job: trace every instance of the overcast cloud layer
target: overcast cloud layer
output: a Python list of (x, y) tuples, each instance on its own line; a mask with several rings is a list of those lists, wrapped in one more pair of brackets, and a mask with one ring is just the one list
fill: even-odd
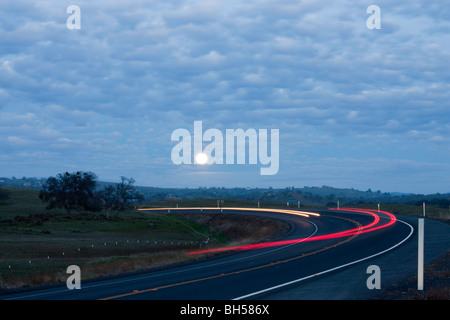
[[(0, 2), (0, 176), (53, 176), (60, 172), (82, 170), (95, 172), (100, 180), (118, 181), (120, 176), (134, 177), (138, 185), (163, 187), (234, 186), (244, 187), (329, 186), (350, 188), (423, 193), (450, 192), (450, 6), (448, 1), (325, 1), (321, 0), (185, 1), (60, 1), (7, 1)], [(170, 155), (175, 143), (171, 141), (171, 133), (178, 128), (185, 128), (193, 132), (194, 120), (201, 120), (205, 129), (280, 129), (280, 169), (276, 176), (260, 176), (260, 165), (173, 165)], [(366, 8), (373, 3), (381, 7), (381, 30), (368, 30)], [(68, 30), (66, 8), (73, 3), (81, 8), (81, 30)]]

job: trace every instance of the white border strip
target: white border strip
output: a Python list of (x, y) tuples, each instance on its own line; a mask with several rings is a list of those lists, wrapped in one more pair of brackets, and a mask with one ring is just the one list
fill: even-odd
[(418, 273), (417, 278), (418, 280), (417, 285), (417, 289), (419, 290), (423, 290), (424, 288), (424, 219), (419, 217), (418, 222)]
[(273, 290), (286, 286), (299, 282), (336, 270), (349, 266), (374, 257), (385, 253), (395, 248), (400, 245), (408, 239), (410, 238), (413, 233), (414, 229), (409, 223), (397, 219), (397, 221), (401, 222), (409, 226), (411, 230), (408, 236), (404, 239), (398, 243), (391, 247), (380, 252), (364, 258), (333, 268), (317, 273), (298, 279), (288, 282), (275, 286), (255, 292), (242, 296), (232, 299), (233, 300), (241, 300), (253, 296)]

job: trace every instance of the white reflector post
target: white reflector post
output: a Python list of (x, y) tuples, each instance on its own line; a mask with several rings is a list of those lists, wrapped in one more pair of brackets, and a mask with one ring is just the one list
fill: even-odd
[(418, 278), (417, 276), (418, 282), (418, 290), (423, 290), (424, 264), (424, 220), (425, 219), (421, 218), (418, 221)]

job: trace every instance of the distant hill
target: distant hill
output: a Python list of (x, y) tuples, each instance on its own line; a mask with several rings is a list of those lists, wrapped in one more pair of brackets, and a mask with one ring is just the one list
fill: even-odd
[(41, 189), (43, 184), (46, 182), (47, 178), (30, 178), (24, 177), (19, 179), (14, 177), (8, 178), (4, 177), (0, 177), (0, 187), (4, 186), (29, 189)]
[[(190, 189), (191, 188), (169, 188), (147, 187), (136, 187), (139, 192), (144, 195), (145, 202), (152, 201), (202, 199), (236, 199), (269, 202), (284, 204), (288, 201), (295, 202), (300, 201), (302, 206), (336, 206), (338, 200), (342, 206), (367, 204), (372, 203), (388, 204), (393, 203), (402, 204), (421, 205), (424, 201), (427, 205), (431, 205), (442, 208), (450, 208), (450, 193), (442, 194), (431, 194), (427, 195), (398, 193), (384, 193), (378, 190), (374, 191), (370, 190), (362, 191), (353, 189), (337, 188), (328, 186), (314, 187), (305, 187), (300, 188), (290, 187), (280, 189), (268, 188), (219, 188), (215, 187)], [(0, 187), (4, 186), (31, 189), (41, 189), (47, 178), (0, 178)], [(98, 188), (102, 188), (107, 184), (115, 184), (98, 180)]]

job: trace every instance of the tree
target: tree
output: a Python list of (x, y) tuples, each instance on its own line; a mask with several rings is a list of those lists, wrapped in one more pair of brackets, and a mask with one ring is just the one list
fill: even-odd
[(113, 185), (109, 185), (103, 188), (99, 193), (99, 196), (101, 200), (101, 202), (103, 206), (106, 211), (106, 216), (108, 220), (109, 218), (109, 213), (111, 209), (115, 206), (117, 197), (116, 196), (116, 190)]
[(72, 211), (88, 210), (86, 211), (99, 211), (100, 209), (95, 193), (96, 181), (96, 174), (89, 172), (83, 172), (79, 171), (75, 173), (69, 173), (67, 172), (58, 174), (56, 177), (50, 177), (45, 183), (42, 190), (40, 191), (39, 198), (45, 202), (48, 202), (47, 209), (60, 208), (65, 208), (69, 215)]
[(124, 210), (133, 202), (142, 201), (144, 197), (138, 192), (134, 186), (135, 179), (131, 178), (127, 178), (122, 176), (121, 178), (121, 182), (114, 187), (113, 185), (109, 185), (105, 187), (99, 192), (99, 196), (103, 207), (106, 211), (107, 217), (108, 219), (110, 210), (114, 208), (116, 211), (116, 216), (118, 216), (120, 211)]
[(136, 189), (134, 186), (135, 179), (131, 178), (127, 178), (122, 175), (121, 181), (116, 187), (116, 200), (115, 205), (117, 212), (117, 217), (120, 212), (126, 209), (130, 203), (137, 201), (142, 201), (143, 197)]

